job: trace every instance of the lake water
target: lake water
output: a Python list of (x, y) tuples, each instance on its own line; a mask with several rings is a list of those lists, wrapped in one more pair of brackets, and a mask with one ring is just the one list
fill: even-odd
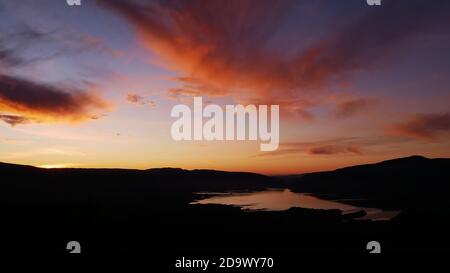
[(267, 189), (269, 190), (247, 193), (201, 193), (205, 195), (212, 195), (191, 203), (192, 204), (221, 204), (241, 207), (242, 209), (250, 211), (264, 210), (269, 211), (281, 211), (286, 210), (292, 207), (297, 207), (311, 209), (321, 209), (325, 210), (336, 209), (341, 210), (343, 214), (347, 214), (363, 210), (368, 214), (357, 219), (384, 220), (389, 220), (398, 215), (400, 211), (386, 211), (375, 208), (367, 208), (354, 206), (330, 200), (321, 199), (312, 195), (303, 193), (297, 193), (293, 192), (288, 189)]

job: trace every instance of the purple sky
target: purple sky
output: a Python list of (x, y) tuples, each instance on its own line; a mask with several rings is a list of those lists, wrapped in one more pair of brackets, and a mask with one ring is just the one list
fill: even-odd
[[(0, 121), (0, 161), (49, 167), (65, 166), (146, 168), (162, 166), (252, 171), (267, 173), (293, 173), (321, 170), (415, 154), (433, 157), (448, 157), (450, 149), (450, 34), (450, 1), (441, 0), (383, 0), (380, 7), (368, 6), (364, 0), (278, 1), (83, 1), (81, 7), (70, 7), (63, 1), (0, 1)], [(279, 104), (281, 109), (280, 146), (276, 152), (260, 153), (256, 142), (176, 142), (171, 139), (170, 127), (174, 119), (169, 116), (173, 105), (192, 101), (192, 95), (203, 96), (203, 100), (223, 105), (229, 103)]]

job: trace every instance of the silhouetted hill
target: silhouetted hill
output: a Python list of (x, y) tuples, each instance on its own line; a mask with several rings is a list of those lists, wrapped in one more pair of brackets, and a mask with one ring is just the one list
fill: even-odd
[[(22, 254), (68, 253), (66, 247), (67, 241), (76, 240), (80, 242), (84, 253), (95, 255), (143, 255), (156, 258), (151, 263), (158, 263), (166, 255), (169, 259), (165, 264), (172, 265), (176, 258), (189, 255), (244, 256), (266, 256), (290, 254), (300, 257), (302, 252), (366, 252), (365, 245), (368, 240), (382, 240), (384, 252), (393, 252), (405, 249), (415, 249), (419, 251), (445, 251), (449, 241), (448, 228), (445, 217), (449, 214), (440, 212), (447, 195), (449, 159), (427, 159), (420, 156), (352, 167), (329, 172), (290, 176), (293, 181), (290, 185), (297, 191), (309, 191), (329, 197), (368, 199), (375, 206), (401, 208), (402, 214), (393, 221), (379, 222), (352, 220), (366, 212), (360, 211), (343, 215), (340, 210), (321, 210), (294, 208), (284, 211), (269, 211), (245, 212), (239, 208), (222, 205), (189, 205), (199, 196), (194, 192), (243, 191), (263, 190), (268, 187), (281, 187), (285, 185), (280, 179), (252, 173), (164, 168), (144, 170), (110, 169), (44, 169), (28, 166), (0, 163), (0, 210), (2, 214), (0, 229), (1, 252)], [(421, 208), (422, 211), (408, 208)]]
[[(170, 179), (174, 186), (186, 188), (187, 187), (195, 187), (194, 191), (241, 191), (260, 190), (266, 187), (279, 187), (281, 183), (272, 177), (270, 177), (259, 174), (247, 172), (232, 172), (212, 170), (205, 170), (199, 169), (191, 170), (187, 170), (176, 168), (157, 168), (145, 170), (145, 173), (154, 177), (168, 179)], [(185, 183), (189, 180), (189, 184)]]
[(450, 194), (450, 159), (429, 159), (422, 156), (412, 156), (404, 158), (389, 160), (378, 163), (343, 168), (333, 171), (312, 173), (299, 176), (291, 182), (292, 190), (299, 192), (308, 192), (331, 198), (354, 199), (366, 199), (363, 203), (389, 208), (444, 209)]
[[(62, 200), (71, 200), (70, 196), (87, 196), (87, 194), (121, 195), (143, 193), (143, 195), (155, 193), (159, 190), (169, 190), (173, 194), (181, 193), (190, 196), (192, 192), (201, 191), (242, 191), (261, 190), (267, 187), (276, 187), (280, 185), (275, 178), (253, 173), (216, 171), (212, 170), (188, 170), (173, 168), (163, 168), (143, 170), (125, 169), (93, 169), (75, 168), (45, 169), (22, 165), (0, 163), (0, 170), (2, 177), (2, 182), (0, 186), (0, 197), (8, 198), (12, 197), (16, 198), (21, 197), (28, 201), (44, 198), (50, 199), (63, 196)], [(59, 194), (51, 194), (55, 192)]]
[(22, 165), (6, 163), (0, 162), (0, 171), (3, 172), (11, 172), (30, 171), (37, 171), (39, 168), (31, 166), (26, 165)]

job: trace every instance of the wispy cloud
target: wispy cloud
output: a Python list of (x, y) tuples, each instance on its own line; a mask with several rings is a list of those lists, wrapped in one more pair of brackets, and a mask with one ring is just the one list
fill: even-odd
[(325, 155), (346, 154), (355, 154), (360, 155), (362, 154), (361, 149), (360, 147), (356, 146), (348, 146), (340, 145), (342, 146), (336, 145), (325, 145), (323, 146), (317, 146), (309, 148), (306, 152), (311, 155)]
[[(170, 90), (170, 95), (198, 95), (221, 96), (230, 95), (237, 99), (255, 99), (277, 103), (295, 100), (305, 95), (306, 90), (324, 90), (326, 85), (341, 77), (347, 76), (356, 71), (372, 69), (387, 58), (393, 57), (398, 50), (408, 46), (408, 41), (419, 35), (435, 32), (448, 31), (445, 27), (450, 20), (446, 14), (450, 6), (448, 1), (386, 1), (381, 9), (372, 9), (358, 19), (322, 37), (306, 49), (295, 45), (290, 45), (289, 51), (298, 53), (288, 57), (283, 53), (287, 50), (282, 46), (275, 49), (263, 46), (279, 31), (287, 14), (297, 1), (158, 1), (145, 5), (140, 2), (111, 0), (103, 2), (105, 6), (130, 22), (135, 29), (142, 44), (163, 59), (170, 68), (183, 73), (183, 77), (176, 78), (182, 86)], [(366, 105), (367, 101), (354, 101), (342, 106), (337, 115), (347, 116), (356, 113)], [(302, 105), (299, 113), (308, 113), (308, 106)], [(313, 93), (308, 93), (307, 97), (314, 97)]]
[(362, 155), (364, 149), (368, 146), (373, 145), (374, 139), (354, 137), (355, 138), (339, 138), (320, 141), (306, 142), (286, 142), (280, 144), (280, 148), (276, 151), (268, 153), (262, 153), (258, 156), (274, 156), (297, 155)]
[(72, 56), (85, 53), (97, 53), (106, 54), (112, 57), (120, 57), (124, 53), (113, 49), (102, 39), (91, 35), (70, 31), (53, 30), (49, 31), (45, 31), (26, 24), (14, 26), (7, 29), (0, 28), (0, 69), (17, 68), (34, 64), (63, 56)]
[(340, 118), (346, 118), (354, 116), (375, 106), (377, 102), (376, 101), (372, 99), (362, 98), (356, 98), (354, 99), (347, 100), (345, 101), (337, 104), (334, 113), (333, 113), (335, 117)]
[(152, 100), (150, 100), (145, 97), (135, 93), (128, 93), (125, 98), (127, 102), (134, 105), (141, 106), (147, 105), (151, 107), (153, 107), (157, 104)]
[(442, 133), (446, 133), (450, 132), (450, 112), (445, 113), (433, 114), (417, 114), (411, 117), (405, 121), (397, 124), (392, 125), (387, 127), (387, 132), (390, 134), (422, 139), (434, 139)]
[(312, 156), (362, 156), (371, 154), (377, 151), (381, 148), (385, 149), (388, 147), (394, 149), (400, 145), (408, 145), (410, 141), (394, 136), (383, 136), (378, 136), (350, 137), (333, 138), (315, 141), (304, 142), (300, 141), (296, 142), (286, 142), (280, 143), (279, 150), (268, 153), (261, 153), (256, 156), (261, 157), (267, 157), (280, 156), (280, 157), (292, 155), (293, 156), (302, 156), (300, 155)]
[(48, 36), (48, 33), (43, 32), (33, 28), (33, 27), (26, 25), (21, 25), (17, 27), (12, 31), (8, 32), (0, 29), (0, 69), (5, 68), (15, 67), (35, 62), (41, 60), (51, 57), (46, 55), (37, 57), (37, 56), (25, 59), (21, 57), (22, 52), (33, 45), (35, 45), (45, 41)]

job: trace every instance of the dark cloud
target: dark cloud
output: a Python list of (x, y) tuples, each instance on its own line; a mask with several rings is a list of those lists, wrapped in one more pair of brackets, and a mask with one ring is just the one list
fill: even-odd
[(322, 146), (312, 147), (307, 150), (307, 154), (314, 155), (326, 155), (345, 154), (353, 154), (362, 155), (361, 148), (360, 148), (356, 146), (346, 146), (328, 145), (324, 145), (326, 146)]
[(89, 119), (93, 116), (95, 111), (104, 110), (109, 106), (106, 102), (93, 92), (86, 91), (74, 90), (38, 83), (24, 79), (0, 74), (0, 112), (11, 114), (16, 114), (33, 121), (42, 122), (62, 121), (71, 122), (75, 122)]
[(30, 121), (28, 118), (20, 116), (12, 115), (8, 115), (0, 114), (0, 120), (2, 120), (4, 122), (9, 124), (14, 127), (15, 125), (20, 124), (26, 124), (30, 122)]
[(439, 114), (417, 114), (404, 122), (396, 124), (387, 128), (388, 133), (398, 135), (410, 137), (414, 138), (429, 139), (433, 139), (439, 136), (439, 133), (450, 132), (450, 112)]
[(370, 108), (374, 106), (376, 102), (374, 100), (362, 98), (355, 98), (357, 99), (353, 99), (345, 101), (336, 105), (336, 110), (335, 108), (334, 116), (338, 118), (346, 118), (351, 117)]

